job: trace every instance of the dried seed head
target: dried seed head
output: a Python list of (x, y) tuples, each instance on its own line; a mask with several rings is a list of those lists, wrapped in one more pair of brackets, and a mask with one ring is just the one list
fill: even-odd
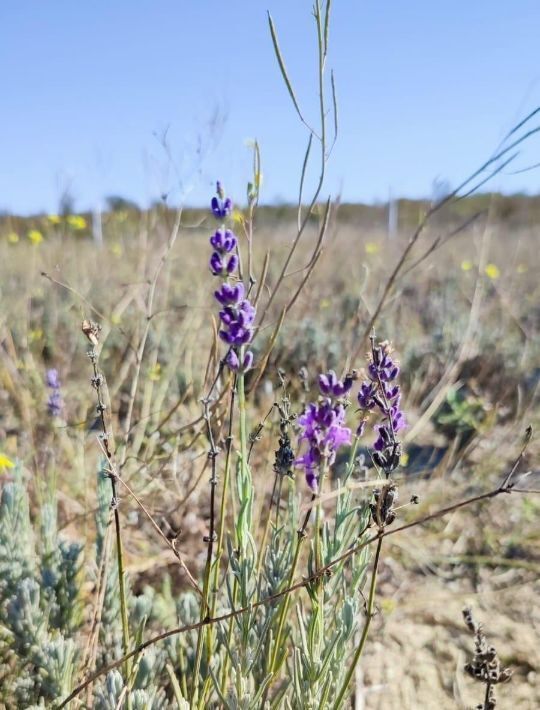
[(101, 330), (101, 326), (98, 324), (90, 320), (83, 320), (81, 327), (83, 333), (94, 347), (98, 346), (99, 340), (99, 334)]

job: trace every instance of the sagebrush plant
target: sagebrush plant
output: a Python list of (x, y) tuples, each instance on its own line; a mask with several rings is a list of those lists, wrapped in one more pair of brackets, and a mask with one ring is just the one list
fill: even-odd
[[(83, 298), (92, 400), (87, 390), (69, 395), (61, 370), (51, 366), (32, 386), (46, 397), (42, 422), (46, 466), (17, 464), (3, 486), (0, 507), (0, 700), (7, 707), (169, 708), (343, 708), (357, 690), (356, 678), (377, 612), (378, 578), (389, 536), (500, 495), (521, 491), (513, 482), (531, 433), (510, 471), (496, 487), (480, 493), (475, 486), (464, 499), (400, 524), (398, 500), (405, 438), (419, 422), (409, 422), (409, 402), (402, 403), (402, 383), (412, 400), (414, 375), (422, 377), (431, 357), (447, 356), (444, 338), (424, 357), (402, 368), (387, 337), (403, 352), (411, 348), (412, 333), (396, 332), (400, 319), (381, 316), (402, 273), (419, 265), (455, 233), (456, 229), (407, 261), (430, 217), (488, 173), (495, 175), (516, 143), (519, 124), (499, 152), (450, 195), (429, 208), (386, 279), (379, 284), (365, 313), (362, 286), (339, 302), (334, 283), (329, 285), (330, 315), (313, 308), (298, 324), (290, 314), (308, 287), (330, 238), (334, 205), (322, 196), (326, 167), (337, 133), (337, 101), (333, 76), (325, 81), (331, 4), (316, 1), (314, 12), (318, 51), (319, 126), (310, 125), (299, 103), (280, 50), (274, 23), (269, 17), (271, 38), (288, 94), (309, 137), (301, 169), (295, 231), (281, 263), (256, 252), (256, 220), (261, 182), (260, 154), (256, 143), (245, 209), (237, 209), (220, 181), (210, 200), (207, 252), (191, 264), (205, 312), (165, 298), (172, 279), (167, 267), (183, 222), (180, 209), (153, 268), (143, 265), (143, 318), (131, 334), (118, 325), (131, 300), (125, 293), (106, 316)], [(87, 506), (60, 528), (55, 446), (74, 452), (62, 422), (72, 396), (86, 403), (91, 415), (80, 417), (99, 453), (97, 476), (86, 471), (82, 485)], [(443, 373), (424, 409), (441, 425), (454, 427), (461, 447), (463, 430), (477, 432), (478, 411), (438, 410), (457, 401), (451, 392), (465, 358), (465, 344), (450, 368)], [(142, 574), (127, 571), (126, 556), (156, 539), (168, 561), (146, 559)], [(200, 459), (204, 462), (194, 481), (169, 474), (171, 469)], [(306, 199), (305, 186), (315, 145), (320, 148), (313, 193)], [(159, 321), (166, 310), (183, 313), (177, 332)], [(195, 333), (212, 330), (209, 353), (202, 354)], [(30, 421), (23, 396), (17, 401), (23, 421)], [(191, 497), (197, 502), (196, 515), (183, 504)], [(31, 483), (27, 471), (48, 471)], [(189, 359), (196, 376), (190, 381), (184, 361)], [(270, 464), (260, 452), (263, 442), (272, 455)], [(51, 317), (44, 304), (43, 327)], [(416, 384), (416, 396), (429, 396)], [(153, 224), (144, 226), (142, 241)], [(485, 703), (492, 702), (488, 684)]]

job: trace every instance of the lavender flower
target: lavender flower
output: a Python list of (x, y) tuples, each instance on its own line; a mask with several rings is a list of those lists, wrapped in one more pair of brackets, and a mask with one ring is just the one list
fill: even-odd
[(219, 314), (222, 324), (222, 329), (218, 332), (223, 341), (230, 345), (240, 346), (249, 343), (253, 337), (253, 324), (256, 314), (256, 310), (247, 298), (234, 305), (229, 305), (219, 312)]
[[(253, 352), (244, 350), (245, 346), (251, 342), (254, 334), (254, 324), (256, 309), (246, 297), (244, 284), (240, 281), (233, 282), (239, 263), (238, 255), (232, 252), (237, 248), (238, 240), (232, 231), (222, 226), (210, 237), (210, 244), (214, 249), (209, 262), (211, 273), (216, 276), (224, 276), (228, 279), (214, 293), (216, 299), (222, 307), (219, 313), (221, 324), (219, 336), (230, 348), (225, 358), (225, 363), (231, 370), (245, 372), (253, 366)], [(217, 181), (217, 195), (212, 199), (211, 206), (215, 217), (222, 220), (229, 215), (232, 209), (232, 201), (226, 197), (221, 183)]]
[(319, 490), (320, 474), (323, 467), (333, 465), (338, 450), (342, 445), (351, 443), (351, 430), (345, 426), (345, 406), (337, 399), (351, 389), (353, 377), (347, 378), (343, 381), (339, 381), (334, 372), (330, 372), (319, 376), (319, 388), (323, 396), (318, 403), (309, 403), (304, 413), (298, 420), (301, 428), (300, 442), (306, 441), (309, 445), (306, 453), (295, 461), (296, 465), (304, 467), (305, 471), (306, 481), (314, 493)]
[(369, 379), (362, 382), (358, 396), (358, 402), (363, 414), (357, 433), (358, 437), (364, 433), (368, 414), (376, 409), (383, 419), (373, 427), (378, 436), (373, 445), (374, 450), (373, 457), (374, 462), (384, 470), (387, 477), (398, 466), (401, 453), (401, 446), (396, 437), (397, 433), (407, 426), (405, 417), (400, 408), (401, 391), (399, 385), (395, 383), (399, 373), (399, 365), (390, 357), (391, 349), (387, 342), (383, 342), (376, 345), (374, 335), (371, 339), (372, 344), (367, 371)]
[(53, 368), (47, 371), (46, 376), (46, 383), (50, 391), (47, 402), (48, 413), (53, 417), (60, 416), (63, 408), (63, 400), (61, 392), (61, 385), (59, 379), (57, 370)]
[(347, 374), (343, 381), (338, 380), (336, 373), (331, 369), (328, 373), (319, 375), (318, 381), (321, 394), (336, 397), (340, 397), (346, 394), (352, 387), (355, 375)]
[(60, 384), (58, 376), (58, 371), (54, 368), (47, 370), (46, 377), (46, 383), (49, 388), (58, 389), (60, 388)]
[(223, 219), (231, 214), (233, 205), (230, 198), (226, 197), (221, 182), (217, 180), (216, 187), (216, 191), (217, 195), (212, 198), (211, 203), (212, 212), (217, 219)]

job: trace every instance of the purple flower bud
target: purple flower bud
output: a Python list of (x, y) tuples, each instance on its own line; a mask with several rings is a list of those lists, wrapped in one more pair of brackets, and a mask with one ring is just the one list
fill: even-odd
[(232, 286), (227, 283), (222, 284), (221, 288), (213, 293), (220, 304), (225, 305), (236, 305), (243, 299), (245, 291), (244, 286), (242, 282), (238, 282), (235, 286)]
[(357, 437), (361, 437), (364, 435), (367, 421), (366, 419), (362, 419), (359, 424), (356, 431), (356, 435)]
[(314, 470), (306, 467), (306, 471), (305, 475), (307, 484), (314, 493), (318, 493), (318, 477)]
[(323, 395), (328, 395), (330, 391), (330, 385), (328, 377), (326, 374), (321, 374), (318, 376), (318, 380), (319, 388), (320, 390)]
[(223, 219), (231, 213), (232, 209), (232, 202), (230, 198), (227, 198), (224, 200), (217, 197), (213, 197), (211, 201), (211, 208), (214, 215), (218, 219)]
[(60, 384), (58, 376), (58, 371), (54, 368), (47, 370), (46, 377), (46, 383), (48, 387), (57, 389), (60, 388)]
[(370, 410), (374, 408), (375, 404), (374, 396), (377, 390), (377, 385), (373, 382), (364, 381), (361, 385), (360, 390), (357, 397), (360, 408), (364, 410)]
[(46, 376), (46, 385), (51, 389), (47, 402), (48, 413), (52, 416), (60, 416), (63, 406), (63, 400), (61, 392), (61, 386), (57, 370), (53, 368), (47, 371)]
[(237, 256), (233, 254), (229, 259), (226, 267), (228, 274), (231, 274), (237, 269), (239, 261)]
[(235, 234), (230, 230), (226, 230), (223, 240), (223, 250), (228, 253), (232, 251), (237, 245), (237, 240)]
[(395, 408), (393, 412), (392, 419), (392, 425), (395, 433), (397, 433), (403, 429), (407, 426), (405, 418), (403, 412)]
[(320, 374), (318, 378), (319, 388), (322, 394), (326, 396), (336, 397), (342, 397), (352, 388), (353, 378), (351, 375), (347, 375), (343, 381), (338, 379), (335, 371), (331, 370), (325, 374)]
[(253, 364), (254, 358), (254, 356), (252, 351), (249, 350), (245, 353), (243, 361), (242, 366), (243, 371), (246, 372), (251, 369)]
[(48, 397), (47, 405), (50, 416), (60, 416), (63, 406), (63, 402), (61, 394), (59, 390), (54, 390)]
[(236, 237), (232, 231), (219, 228), (210, 238), (210, 243), (212, 247), (222, 254), (231, 252), (237, 245), (237, 241)]
[(222, 274), (223, 270), (223, 263), (221, 257), (217, 252), (213, 252), (211, 256), (209, 264), (212, 274), (216, 276)]
[(226, 356), (225, 361), (230, 370), (234, 371), (238, 371), (239, 367), (239, 360), (236, 352), (231, 348)]

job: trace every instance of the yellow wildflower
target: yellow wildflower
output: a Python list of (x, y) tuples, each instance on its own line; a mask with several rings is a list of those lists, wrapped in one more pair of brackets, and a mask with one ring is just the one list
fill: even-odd
[(47, 219), (51, 224), (56, 225), (60, 224), (61, 220), (61, 216), (54, 214), (50, 214), (52, 215), (48, 215)]
[(5, 454), (1, 452), (0, 453), (0, 469), (5, 468), (10, 469), (14, 467), (14, 464), (12, 460)]
[(43, 241), (43, 237), (42, 233), (38, 230), (34, 229), (28, 231), (27, 236), (33, 245), (38, 245)]
[(394, 612), (397, 607), (397, 603), (395, 599), (389, 598), (384, 598), (380, 600), (380, 606), (384, 614), (390, 615)]
[(154, 382), (156, 382), (160, 380), (161, 376), (161, 367), (160, 363), (156, 363), (151, 369), (150, 367), (149, 375), (149, 379)]
[(19, 242), (19, 235), (15, 232), (10, 232), (7, 237), (7, 241), (11, 244), (15, 244)]
[(113, 255), (118, 257), (122, 256), (123, 251), (121, 246), (119, 243), (115, 243), (111, 245), (110, 250)]
[(34, 342), (42, 340), (44, 333), (42, 329), (38, 328), (37, 329), (29, 331), (29, 340), (30, 342)]
[(232, 218), (235, 225), (244, 225), (245, 221), (244, 215), (242, 214), (241, 210), (237, 209), (234, 209), (232, 214)]
[(461, 269), (466, 272), (471, 270), (473, 268), (473, 264), (471, 261), (467, 260), (463, 260), (461, 263)]
[(67, 222), (69, 226), (76, 230), (84, 230), (87, 226), (86, 220), (83, 216), (79, 215), (69, 215), (67, 218)]
[(494, 264), (490, 263), (486, 265), (485, 270), (486, 275), (491, 279), (494, 280), (498, 279), (500, 276), (500, 271), (498, 267)]
[(372, 242), (367, 242), (365, 245), (365, 250), (366, 254), (370, 255), (374, 255), (378, 253), (380, 250), (380, 246), (378, 243)]

